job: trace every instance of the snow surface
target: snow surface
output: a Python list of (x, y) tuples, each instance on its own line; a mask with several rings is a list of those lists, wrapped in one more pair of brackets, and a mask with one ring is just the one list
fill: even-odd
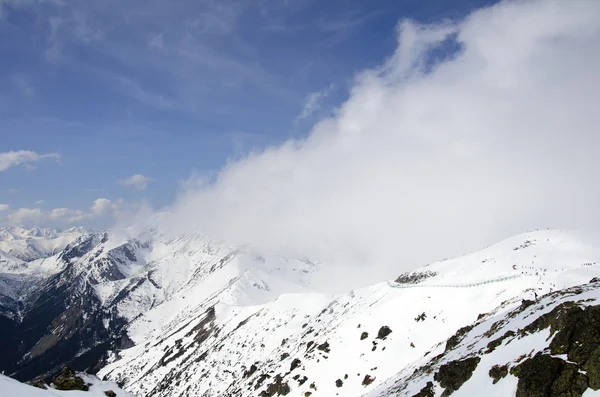
[[(433, 377), (433, 373), (441, 365), (450, 361), (476, 355), (482, 358), (470, 379), (461, 386), (459, 390), (452, 393), (453, 396), (464, 397), (479, 395), (484, 391), (487, 397), (495, 397), (514, 396), (516, 391), (518, 379), (510, 374), (493, 386), (489, 371), (493, 365), (516, 365), (526, 357), (530, 357), (543, 350), (549, 345), (553, 336), (548, 328), (535, 333), (519, 337), (517, 331), (524, 328), (540, 316), (551, 311), (557, 306), (565, 302), (575, 302), (582, 306), (600, 305), (600, 289), (597, 283), (582, 286), (583, 291), (575, 290), (571, 292), (548, 294), (540, 298), (532, 305), (510, 317), (505, 317), (506, 311), (491, 313), (480, 321), (466, 335), (456, 348), (448, 352), (429, 374), (414, 376), (414, 371), (445, 350), (443, 344), (399, 371), (395, 376), (389, 378), (367, 397), (411, 396), (419, 392)], [(505, 334), (508, 330), (515, 332), (516, 336), (506, 338), (501, 345), (490, 353), (482, 354), (487, 348), (488, 343)], [(588, 389), (583, 396), (597, 395), (599, 393)], [(491, 327), (501, 320), (500, 327)], [(438, 387), (436, 395), (440, 395), (442, 390)]]
[[(426, 378), (411, 380), (410, 387), (401, 393), (389, 391), (406, 381), (416, 368), (444, 350), (445, 341), (461, 327), (473, 323), (484, 313), (482, 322), (472, 330), (473, 338), (464, 343), (488, 343), (475, 334), (520, 304), (522, 298), (533, 299), (564, 288), (585, 283), (600, 273), (600, 242), (590, 236), (564, 231), (539, 231), (516, 236), (469, 255), (435, 263), (415, 269), (398, 282), (391, 280), (341, 293), (337, 280), (346, 278), (346, 268), (306, 260), (259, 254), (248, 248), (229, 246), (194, 233), (174, 236), (147, 229), (132, 233), (120, 231), (78, 236), (60, 253), (28, 262), (0, 249), (0, 302), (9, 307), (35, 293), (36, 281), (60, 273), (59, 283), (74, 282), (93, 287), (102, 309), (128, 320), (127, 334), (135, 346), (110, 353), (108, 363), (98, 375), (124, 385), (124, 389), (137, 396), (258, 396), (279, 374), (291, 389), (288, 396), (354, 396), (413, 395), (425, 385)], [(477, 395), (490, 384), (488, 368), (523, 351), (540, 347), (545, 337), (541, 332), (511, 343), (504, 356), (485, 355), (472, 378), (456, 395)], [(51, 232), (16, 230), (0, 233), (4, 242), (58, 238)], [(515, 394), (516, 378), (506, 377), (493, 386), (498, 396)], [(10, 379), (0, 377), (0, 392), (15, 386)], [(386, 338), (377, 338), (383, 325), (393, 330)], [(361, 384), (366, 374), (375, 379), (369, 386)], [(110, 329), (112, 321), (106, 320), (103, 327)], [(260, 384), (262, 374), (271, 376)]]
[[(0, 252), (19, 259), (24, 262), (28, 262), (36, 259), (45, 258), (57, 254), (61, 251), (70, 243), (80, 236), (89, 232), (83, 228), (72, 228), (64, 230), (44, 228), (28, 228), (18, 226), (14, 227), (0, 227)], [(4, 272), (5, 270), (2, 266), (0, 258), (0, 271)]]
[(0, 397), (49, 397), (53, 396), (74, 397), (106, 397), (104, 391), (112, 390), (116, 393), (117, 397), (133, 397), (132, 395), (122, 390), (115, 384), (111, 382), (103, 381), (94, 376), (82, 374), (77, 374), (83, 378), (86, 383), (91, 383), (89, 391), (62, 391), (49, 388), (45, 390), (24, 384), (6, 376), (0, 374)]
[[(196, 236), (162, 242), (157, 257), (151, 260), (157, 283), (169, 289), (147, 310), (139, 311), (139, 302), (132, 300), (122, 309), (133, 321), (127, 332), (136, 345), (132, 348), (112, 353), (112, 360), (99, 374), (124, 383), (126, 389), (140, 396), (255, 396), (266, 388), (276, 374), (284, 376), (291, 389), (289, 396), (304, 396), (307, 391), (313, 396), (359, 396), (376, 390), (403, 368), (409, 369), (428, 352), (431, 356), (439, 353), (448, 337), (461, 327), (475, 321), (482, 312), (496, 317), (519, 305), (522, 298), (532, 299), (558, 289), (587, 282), (600, 271), (600, 244), (576, 233), (557, 231), (540, 231), (514, 237), (470, 255), (436, 263), (415, 270), (413, 274), (429, 272), (431, 276), (415, 285), (386, 282), (341, 294), (320, 291), (316, 286), (322, 285), (320, 266), (308, 262), (272, 257), (260, 257), (243, 250), (221, 255), (228, 249), (214, 247), (207, 241), (200, 245)], [(382, 326), (389, 326), (393, 332), (383, 340), (376, 335)], [(497, 384), (509, 395), (515, 386), (505, 379)], [(258, 377), (267, 373), (272, 377), (255, 389)], [(368, 374), (376, 380), (371, 384), (363, 387), (362, 380)], [(245, 379), (243, 373), (256, 364), (257, 371)], [(291, 370), (293, 359), (301, 359), (301, 365)], [(329, 348), (314, 349), (327, 341)], [(210, 320), (210, 308), (214, 308), (215, 319)], [(362, 332), (368, 332), (368, 337), (361, 341)], [(335, 385), (338, 379), (342, 381), (342, 388)], [(99, 295), (110, 296), (105, 290)]]

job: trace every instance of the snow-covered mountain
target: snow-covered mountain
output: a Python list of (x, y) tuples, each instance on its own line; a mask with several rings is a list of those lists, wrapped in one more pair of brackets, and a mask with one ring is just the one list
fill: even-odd
[(80, 236), (89, 232), (89, 231), (81, 227), (75, 227), (64, 230), (38, 227), (28, 228), (21, 226), (14, 226), (10, 227), (0, 227), (0, 251), (11, 256), (27, 262), (37, 259), (44, 258), (57, 254), (68, 244)]
[(72, 228), (65, 230), (42, 228), (28, 228), (18, 226), (14, 227), (0, 227), (0, 325), (4, 323), (2, 317), (14, 318), (18, 315), (23, 297), (29, 295), (29, 290), (33, 290), (36, 285), (42, 281), (62, 270), (62, 266), (52, 257), (57, 255), (70, 243), (87, 232), (84, 228)]
[[(550, 299), (568, 288), (583, 284), (599, 274), (600, 242), (586, 235), (560, 231), (540, 231), (517, 236), (470, 255), (430, 264), (388, 281), (339, 294), (325, 287), (329, 278), (344, 269), (299, 259), (262, 255), (245, 248), (227, 246), (197, 234), (174, 236), (148, 229), (131, 237), (124, 233), (106, 232), (81, 236), (56, 255), (41, 261), (27, 263), (45, 278), (29, 283), (31, 272), (13, 272), (0, 289), (15, 302), (0, 319), (9, 336), (0, 340), (0, 349), (7, 352), (0, 360), (0, 367), (8, 375), (24, 380), (53, 373), (64, 365), (95, 372), (137, 396), (312, 396), (415, 395), (431, 381), (434, 395), (442, 394), (442, 387), (428, 378), (410, 378), (413, 370), (429, 365), (431, 369), (455, 359), (450, 353), (429, 364), (433, 357), (443, 353), (448, 339), (463, 327), (501, 319), (520, 307), (522, 300)], [(409, 378), (416, 386), (400, 390), (399, 385)], [(471, 354), (457, 344), (451, 352)]]
[(600, 278), (594, 278), (589, 283), (552, 292), (533, 300), (525, 300), (508, 312), (503, 305), (493, 312), (483, 314), (474, 322), (460, 329), (444, 343), (439, 344), (419, 359), (404, 368), (367, 396), (371, 397), (406, 396), (470, 396), (479, 395), (484, 391), (487, 396), (598, 396), (600, 391)]

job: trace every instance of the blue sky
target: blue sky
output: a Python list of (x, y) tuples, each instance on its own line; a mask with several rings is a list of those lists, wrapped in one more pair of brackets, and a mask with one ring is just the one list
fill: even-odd
[[(132, 202), (146, 201), (159, 208), (172, 202), (181, 182), (194, 173), (216, 172), (228, 162), (251, 150), (306, 136), (315, 122), (331, 113), (347, 96), (356, 72), (379, 65), (392, 55), (397, 44), (395, 28), (400, 19), (409, 18), (432, 23), (448, 18), (456, 19), (490, 2), (470, 0), (452, 1), (391, 0), (333, 1), (300, 0), (216, 1), (140, 1), (0, 0), (0, 153), (31, 151), (38, 155), (55, 154), (44, 159), (21, 154), (6, 161), (7, 169), (0, 171), (0, 203), (11, 210), (67, 208), (86, 212), (97, 197)], [(125, 183), (135, 174), (139, 179)], [(12, 161), (19, 156), (21, 164)]]

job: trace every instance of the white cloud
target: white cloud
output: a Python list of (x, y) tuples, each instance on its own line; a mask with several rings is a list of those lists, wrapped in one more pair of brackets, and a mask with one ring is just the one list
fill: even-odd
[(45, 203), (45, 200), (38, 200), (33, 203), (37, 206), (41, 206), (42, 205)]
[(148, 184), (151, 180), (151, 179), (143, 175), (139, 174), (135, 174), (128, 178), (119, 181), (120, 184), (126, 186), (134, 188), (135, 190), (142, 191), (146, 189)]
[(46, 159), (59, 159), (60, 155), (57, 153), (39, 154), (33, 151), (22, 150), (20, 151), (12, 151), (8, 152), (0, 153), (0, 172), (5, 171), (12, 167), (22, 165), (30, 165), (41, 160)]
[[(227, 165), (213, 183), (199, 183), (178, 198), (168, 225), (179, 231), (201, 227), (209, 234), (235, 242), (325, 260), (336, 260), (373, 264), (367, 275), (391, 277), (422, 263), (476, 249), (506, 236), (538, 228), (586, 228), (600, 224), (598, 174), (600, 170), (599, 135), (600, 71), (600, 2), (584, 1), (505, 2), (475, 12), (456, 24), (420, 25), (406, 21), (399, 25), (399, 43), (395, 54), (381, 67), (360, 73), (347, 101), (336, 116), (317, 124), (307, 140), (292, 141)], [(444, 41), (456, 39), (462, 51), (432, 67), (427, 56)], [(387, 269), (379, 275), (376, 268)]]
[(100, 216), (105, 215), (111, 213), (116, 210), (116, 206), (111, 200), (104, 198), (97, 198), (94, 202), (91, 208), (92, 215)]
[(11, 224), (16, 224), (16, 225), (32, 223), (37, 223), (43, 220), (44, 216), (43, 212), (38, 208), (20, 208), (8, 214), (8, 222)]
[(84, 211), (65, 208), (57, 208), (52, 210), (47, 214), (47, 218), (52, 221), (56, 221), (62, 223), (67, 223), (71, 224), (74, 223), (78, 223), (87, 220), (91, 219), (95, 216), (93, 214), (82, 212)]
[(297, 120), (305, 119), (309, 117), (319, 109), (321, 105), (323, 100), (330, 94), (333, 88), (333, 85), (331, 85), (323, 90), (309, 93), (306, 99), (302, 113), (298, 116)]
[[(92, 222), (98, 222), (105, 225), (107, 222), (111, 222), (118, 218), (130, 219), (135, 214), (139, 207), (135, 204), (127, 203), (120, 199), (115, 202), (105, 198), (98, 198), (93, 203), (89, 211), (67, 208), (56, 208), (46, 211), (39, 208), (20, 208), (8, 213), (7, 220), (9, 224), (40, 225), (47, 225), (56, 226), (68, 224), (82, 224)], [(7, 210), (9, 205), (0, 205), (0, 211)]]

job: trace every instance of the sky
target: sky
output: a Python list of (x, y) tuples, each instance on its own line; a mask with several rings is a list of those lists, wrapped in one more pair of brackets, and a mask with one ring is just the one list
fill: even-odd
[(200, 229), (216, 237), (266, 250), (321, 259), (384, 263), (394, 268), (466, 252), (514, 234), (544, 228), (592, 228), (600, 224), (598, 170), (600, 83), (600, 3), (589, 0), (531, 0), (502, 2), (458, 1), (182, 1), (134, 1), (0, 0), (0, 215), (5, 223), (79, 224), (104, 225), (164, 210), (170, 213), (163, 226), (178, 232)]
[[(363, 1), (267, 0), (249, 1), (227, 0), (130, 1), (0, 0), (0, 154), (0, 203), (12, 210), (39, 208), (43, 213), (59, 207), (88, 212), (97, 198), (163, 207), (172, 203), (182, 183), (193, 174), (216, 173), (223, 165), (248, 153), (293, 138), (307, 136), (316, 120), (328, 115), (347, 98), (354, 74), (380, 63), (395, 49), (395, 25), (404, 17), (434, 20), (459, 17), (483, 3), (469, 0), (455, 2), (450, 9), (441, 1), (433, 1), (424, 8), (420, 1)], [(13, 217), (13, 222), (32, 222), (36, 213), (30, 211), (31, 217)], [(20, 151), (33, 152), (20, 155), (7, 153)]]

